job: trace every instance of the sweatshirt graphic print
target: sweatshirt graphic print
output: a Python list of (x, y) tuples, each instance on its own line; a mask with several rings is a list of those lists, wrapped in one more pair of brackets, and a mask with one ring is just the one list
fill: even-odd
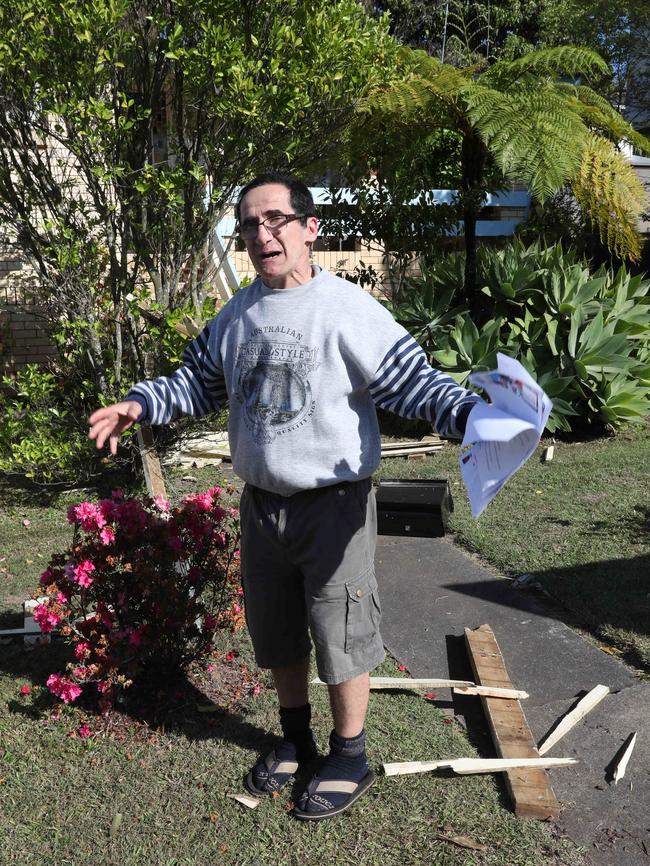
[(298, 429), (306, 423), (315, 410), (315, 403), (308, 375), (318, 367), (318, 348), (301, 345), (303, 334), (290, 327), (274, 325), (256, 329), (251, 339), (237, 347), (235, 398), (242, 404), (243, 420), (249, 430), (253, 440), (260, 445), (271, 443), (278, 436), (284, 435)]
[(238, 292), (185, 350), (182, 367), (170, 376), (137, 384), (127, 396), (143, 406), (139, 421), (163, 425), (183, 414), (204, 415), (229, 403), (229, 435), (234, 471), (251, 484), (282, 495), (371, 476), (380, 461), (380, 440), (375, 406), (409, 417), (427, 420), (440, 435), (461, 437), (470, 408), (481, 399), (429, 365), (422, 349), (381, 304), (361, 288), (320, 269), (309, 282), (291, 289), (269, 289), (259, 279)]

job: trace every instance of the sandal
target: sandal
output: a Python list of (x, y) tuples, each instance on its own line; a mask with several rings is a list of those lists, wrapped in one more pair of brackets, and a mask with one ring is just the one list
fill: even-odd
[[(288, 782), (298, 769), (300, 763), (296, 760), (279, 760), (274, 749), (264, 758), (259, 760), (249, 772), (245, 778), (245, 786), (252, 794), (273, 794), (280, 791)], [(263, 785), (259, 788), (255, 783), (255, 776)]]
[[(293, 814), (300, 820), (324, 820), (340, 814), (346, 810), (376, 781), (376, 774), (370, 769), (367, 774), (358, 782), (340, 779), (322, 779), (315, 775), (299, 799), (299, 806), (294, 807)], [(337, 804), (324, 796), (328, 794), (348, 795), (345, 799)]]

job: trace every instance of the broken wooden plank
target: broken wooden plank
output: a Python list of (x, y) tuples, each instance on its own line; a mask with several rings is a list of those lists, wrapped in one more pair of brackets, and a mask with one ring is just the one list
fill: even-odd
[[(476, 684), (470, 681), (434, 678), (378, 677), (370, 677), (370, 688), (375, 690), (384, 689), (407, 689), (472, 687)], [(318, 678), (315, 678), (310, 682), (315, 685), (324, 685), (323, 681)]]
[(387, 763), (383, 766), (386, 775), (402, 775), (429, 772), (434, 770), (449, 769), (458, 774), (481, 774), (497, 772), (507, 772), (519, 769), (559, 767), (577, 763), (577, 759), (569, 758), (549, 758), (498, 758), (490, 759), (472, 758), (450, 759), (443, 760)]
[(628, 738), (624, 747), (623, 753), (614, 770), (613, 779), (615, 785), (624, 777), (627, 767), (630, 758), (636, 742), (637, 732), (633, 732)]
[(567, 715), (563, 717), (559, 723), (542, 742), (538, 745), (538, 751), (540, 755), (544, 754), (590, 712), (610, 691), (608, 686), (603, 685), (597, 685), (586, 695), (577, 704)]
[(460, 695), (474, 695), (498, 698), (506, 698), (518, 700), (529, 698), (529, 694), (525, 691), (516, 689), (493, 687), (489, 686), (473, 686), (471, 687), (454, 687), (454, 693)]
[[(538, 758), (539, 754), (522, 709), (517, 700), (481, 696), (497, 755), (502, 758)], [(557, 817), (559, 810), (559, 805), (552, 789), (547, 771), (541, 767), (529, 767), (524, 773), (519, 770), (507, 770), (505, 780), (516, 814), (521, 817), (530, 817), (545, 820)], [(512, 688), (503, 659), (490, 625), (483, 625), (476, 629), (465, 629), (466, 644), (477, 683), (481, 685), (502, 688)]]

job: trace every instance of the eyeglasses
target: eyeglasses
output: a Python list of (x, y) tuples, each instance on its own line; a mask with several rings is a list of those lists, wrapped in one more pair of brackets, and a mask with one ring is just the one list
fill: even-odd
[(278, 234), (289, 222), (303, 218), (307, 215), (294, 213), (292, 214), (276, 214), (260, 221), (247, 221), (238, 226), (238, 236), (243, 240), (247, 240), (254, 239), (257, 235), (260, 226), (264, 226), (267, 230), (273, 234)]

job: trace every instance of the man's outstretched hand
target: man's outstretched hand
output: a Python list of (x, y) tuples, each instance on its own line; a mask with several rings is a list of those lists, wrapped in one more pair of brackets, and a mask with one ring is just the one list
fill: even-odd
[(88, 438), (96, 440), (96, 448), (101, 449), (108, 439), (111, 454), (116, 455), (118, 439), (121, 433), (130, 428), (138, 419), (142, 412), (142, 406), (136, 401), (128, 400), (99, 409), (92, 414), (89, 419), (90, 429)]

